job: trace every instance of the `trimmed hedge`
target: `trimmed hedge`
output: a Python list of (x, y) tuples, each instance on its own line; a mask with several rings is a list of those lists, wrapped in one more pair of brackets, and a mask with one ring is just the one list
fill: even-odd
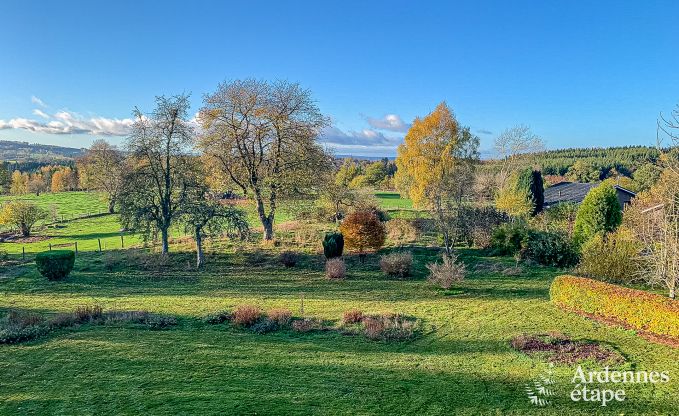
[(566, 275), (556, 277), (550, 288), (550, 298), (553, 303), (568, 310), (590, 314), (596, 317), (616, 322), (628, 327), (679, 340), (679, 302), (660, 295), (585, 278)]
[(55, 250), (39, 253), (37, 254), (35, 260), (37, 268), (41, 275), (48, 278), (50, 280), (58, 280), (66, 277), (73, 270), (75, 259), (75, 252), (68, 250)]

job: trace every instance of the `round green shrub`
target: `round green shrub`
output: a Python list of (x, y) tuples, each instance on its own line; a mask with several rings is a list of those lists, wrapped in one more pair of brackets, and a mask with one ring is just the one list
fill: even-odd
[(622, 221), (622, 211), (615, 188), (609, 182), (605, 182), (600, 185), (590, 190), (584, 199), (577, 212), (574, 228), (574, 237), (577, 243), (581, 244), (587, 241), (596, 234), (614, 231)]
[(73, 270), (75, 259), (75, 252), (68, 250), (54, 250), (37, 254), (35, 260), (37, 268), (40, 274), (50, 280), (57, 280), (65, 278)]
[(344, 238), (342, 233), (337, 232), (326, 234), (322, 243), (323, 244), (324, 254), (327, 259), (341, 257), (343, 253), (344, 243)]

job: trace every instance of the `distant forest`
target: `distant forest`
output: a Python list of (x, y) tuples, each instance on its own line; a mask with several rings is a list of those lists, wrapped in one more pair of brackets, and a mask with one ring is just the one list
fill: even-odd
[(0, 140), (0, 160), (7, 162), (16, 162), (20, 163), (29, 162), (43, 162), (50, 163), (68, 161), (84, 154), (84, 149), (79, 149), (59, 146), (40, 144), (34, 144), (26, 142)]
[[(621, 175), (632, 177), (635, 170), (646, 164), (656, 164), (661, 153), (657, 148), (648, 146), (625, 146), (623, 147), (597, 148), (574, 148), (545, 151), (518, 156), (527, 162), (540, 169), (544, 175), (565, 176), (584, 171), (591, 173), (592, 181), (614, 175)], [(34, 171), (43, 166), (54, 164), (72, 166), (75, 158), (84, 155), (84, 149), (78, 149), (74, 148), (14, 141), (6, 141), (0, 140), (0, 159), (9, 170)], [(337, 155), (338, 160), (347, 157), (360, 161), (381, 160), (384, 158), (373, 157), (369, 158)], [(486, 169), (493, 170), (499, 161), (490, 159), (482, 162)]]
[[(617, 175), (632, 177), (637, 169), (644, 165), (657, 163), (661, 152), (658, 148), (647, 146), (625, 146), (623, 147), (595, 148), (575, 148), (551, 150), (535, 153), (520, 155), (519, 158), (541, 170), (543, 175), (566, 176), (576, 176), (573, 178), (585, 181), (594, 181)], [(498, 165), (498, 160), (489, 160), (484, 162), (486, 168), (491, 170)], [(580, 176), (587, 176), (588, 173), (591, 178), (576, 178)]]

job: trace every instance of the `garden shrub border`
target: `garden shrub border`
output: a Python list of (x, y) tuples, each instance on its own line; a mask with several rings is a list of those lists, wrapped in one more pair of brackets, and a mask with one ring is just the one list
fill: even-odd
[(640, 334), (652, 340), (679, 347), (679, 302), (664, 296), (586, 278), (567, 275), (562, 275), (555, 278), (550, 288), (550, 300), (559, 307), (591, 318), (606, 323), (620, 325), (627, 329), (637, 330)]

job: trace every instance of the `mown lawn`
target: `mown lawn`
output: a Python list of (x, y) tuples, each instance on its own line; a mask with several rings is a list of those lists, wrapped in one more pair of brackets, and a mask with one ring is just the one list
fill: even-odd
[(107, 212), (107, 204), (103, 194), (96, 192), (74, 191), (75, 192), (44, 193), (39, 196), (34, 194), (18, 195), (4, 195), (0, 196), (0, 204), (12, 200), (19, 200), (28, 201), (33, 203), (49, 212), (50, 218), (55, 210), (59, 219), (68, 219), (82, 215), (90, 215)]
[[(0, 414), (442, 414), (676, 414), (679, 368), (676, 349), (650, 343), (628, 331), (609, 327), (554, 308), (548, 301), (548, 287), (558, 270), (533, 267), (514, 277), (498, 272), (472, 272), (478, 262), (512, 261), (486, 258), (469, 249), (463, 256), (471, 271), (468, 279), (450, 295), (426, 284), (424, 264), (437, 256), (431, 249), (415, 248), (416, 273), (409, 281), (383, 277), (373, 256), (364, 265), (350, 257), (347, 281), (328, 281), (323, 277), (321, 257), (308, 252), (296, 267), (288, 270), (277, 264), (274, 252), (256, 255), (229, 244), (220, 255), (211, 254), (206, 270), (195, 274), (187, 264), (193, 259), (190, 253), (175, 255), (175, 269), (160, 273), (145, 272), (127, 260), (111, 265), (111, 257), (92, 252), (80, 255), (75, 272), (64, 282), (47, 282), (29, 266), (17, 277), (0, 280), (0, 308), (29, 310), (47, 314), (71, 310), (78, 305), (98, 303), (108, 309), (141, 309), (180, 316), (179, 327), (158, 332), (129, 326), (87, 326), (58, 332), (43, 339), (20, 345), (0, 345)], [(517, 333), (559, 331), (578, 339), (598, 341), (614, 347), (628, 359), (625, 369), (669, 371), (673, 380), (667, 384), (625, 386), (628, 400), (602, 407), (572, 402), (569, 397), (574, 366), (556, 367), (556, 395), (551, 406), (539, 407), (530, 404), (523, 388), (546, 369), (546, 363), (510, 349), (508, 340)], [(423, 319), (427, 330), (423, 337), (408, 343), (387, 344), (331, 332), (308, 334), (282, 332), (260, 335), (222, 325), (210, 326), (201, 322), (202, 315), (242, 303), (257, 303), (264, 308), (287, 307), (299, 316), (302, 296), (306, 315), (337, 321), (345, 309), (358, 308), (367, 312), (398, 311)]]

